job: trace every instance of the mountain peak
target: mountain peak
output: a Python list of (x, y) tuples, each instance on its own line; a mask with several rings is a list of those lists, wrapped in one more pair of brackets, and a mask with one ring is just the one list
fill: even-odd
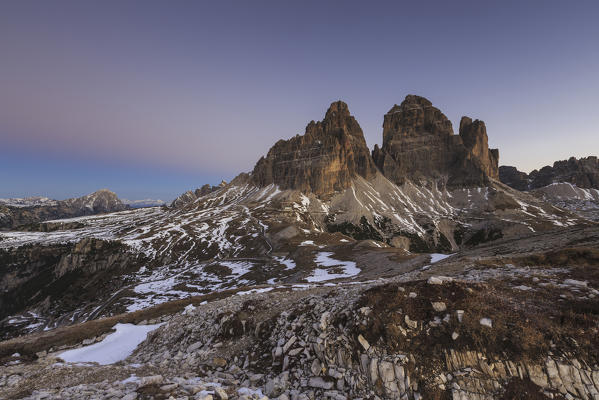
[(453, 129), (451, 123), (447, 117), (427, 99), (423, 97), (415, 95), (407, 95), (401, 105), (395, 104), (384, 117), (383, 130), (383, 135), (384, 141), (392, 140), (397, 137), (403, 137), (420, 136), (428, 134), (443, 135), (453, 135)]
[(376, 146), (372, 154), (376, 164), (386, 177), (396, 183), (401, 184), (408, 180), (416, 182), (431, 180), (446, 182), (452, 186), (476, 186), (486, 184), (489, 178), (497, 178), (497, 169), (498, 151), (488, 149), (488, 140), (484, 122), (464, 117), (460, 123), (460, 135), (454, 135), (452, 124), (447, 117), (426, 98), (415, 95), (407, 95), (401, 105), (394, 105), (384, 117), (383, 130), (383, 143), (380, 149)]
[(419, 105), (425, 107), (430, 107), (432, 106), (432, 102), (424, 97), (417, 95), (412, 94), (408, 94), (405, 98), (403, 102), (401, 104), (402, 106), (413, 105)]
[(345, 102), (339, 100), (332, 103), (329, 107), (325, 115), (325, 120), (330, 119), (334, 117), (351, 117), (348, 106)]
[(368, 148), (361, 128), (349, 111), (347, 104), (341, 101), (336, 101), (331, 104), (322, 121), (318, 122), (313, 121), (308, 124), (304, 135), (278, 141), (269, 151), (266, 157), (262, 157), (257, 163), (252, 173), (252, 180), (260, 186), (275, 184), (284, 189), (295, 189), (320, 195), (324, 195), (349, 187), (353, 178), (358, 175), (367, 178), (374, 176), (376, 169)]

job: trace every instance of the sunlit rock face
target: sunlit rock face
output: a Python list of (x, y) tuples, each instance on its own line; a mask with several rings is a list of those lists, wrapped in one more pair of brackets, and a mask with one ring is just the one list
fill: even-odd
[(280, 140), (269, 150), (268, 154), (257, 162), (252, 174), (253, 181), (260, 186), (265, 186), (273, 183), (284, 189), (294, 189), (319, 195), (324, 195), (350, 187), (353, 178), (360, 176), (370, 180), (377, 171), (365, 141), (361, 127), (349, 111), (347, 104), (340, 100), (331, 104), (323, 120), (319, 122), (310, 121), (303, 136), (298, 135), (288, 140)]
[(373, 157), (376, 164), (386, 177), (398, 184), (402, 184), (409, 180), (418, 183), (425, 183), (431, 181), (439, 182), (451, 187), (487, 185), (489, 178), (498, 179), (498, 149), (488, 149), (488, 139), (484, 122), (463, 117), (461, 121), (459, 135), (454, 135), (451, 123), (445, 115), (428, 100), (420, 96), (408, 95), (400, 105), (394, 105), (384, 118), (383, 127), (383, 143), (381, 148), (374, 146)]

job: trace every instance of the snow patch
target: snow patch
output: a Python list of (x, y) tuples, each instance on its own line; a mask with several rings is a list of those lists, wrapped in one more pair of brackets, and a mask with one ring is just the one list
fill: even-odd
[(331, 258), (334, 253), (328, 252), (321, 252), (317, 254), (315, 261), (319, 266), (326, 267), (335, 267), (342, 268), (344, 272), (338, 273), (330, 272), (329, 269), (316, 268), (311, 276), (307, 277), (305, 281), (312, 282), (319, 282), (342, 278), (352, 277), (360, 273), (360, 269), (356, 267), (356, 263), (351, 261), (342, 261)]
[(125, 359), (132, 353), (138, 345), (146, 339), (148, 333), (158, 328), (163, 324), (147, 325), (141, 325), (125, 324), (119, 323), (114, 326), (115, 332), (109, 335), (103, 341), (91, 345), (67, 351), (60, 354), (59, 357), (65, 361), (70, 363), (85, 362), (94, 362), (103, 365), (112, 364)]

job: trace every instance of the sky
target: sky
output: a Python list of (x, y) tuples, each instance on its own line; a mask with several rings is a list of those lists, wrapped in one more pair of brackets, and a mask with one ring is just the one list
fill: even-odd
[(344, 100), (362, 127), (369, 147), (382, 142), (382, 116), (409, 93), (427, 97), (452, 120), (456, 132), (462, 115), (485, 120), (490, 146), (500, 148), (500, 165), (513, 165), (527, 172), (562, 159), (599, 154), (599, 2), (595, 1), (346, 1), (101, 1), (0, 1), (0, 197), (43, 195), (59, 199), (83, 195), (101, 188), (109, 188), (125, 199), (156, 198), (167, 200), (205, 183), (215, 184), (250, 170), (275, 141), (303, 133), (309, 120), (321, 120), (331, 101)]

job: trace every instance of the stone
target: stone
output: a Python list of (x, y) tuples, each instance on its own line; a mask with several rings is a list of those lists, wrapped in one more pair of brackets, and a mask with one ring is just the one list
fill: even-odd
[(368, 351), (370, 347), (370, 345), (366, 339), (360, 334), (359, 336), (358, 334), (358, 340), (360, 344), (361, 344), (365, 351)]
[(491, 328), (492, 328), (492, 320), (488, 318), (484, 318), (480, 319), (480, 325), (485, 326)]
[(294, 335), (289, 339), (283, 347), (283, 353), (287, 353), (287, 352), (292, 345), (294, 344), (297, 339), (298, 338)]
[(293, 357), (302, 352), (303, 349), (301, 347), (299, 348), (291, 349), (288, 354)]
[(216, 399), (221, 400), (228, 400), (229, 397), (228, 396), (225, 390), (219, 387), (215, 387), (214, 389), (214, 393), (216, 397)]
[(377, 381), (379, 377), (378, 374), (378, 359), (376, 358), (372, 358), (371, 360), (370, 358), (369, 369), (369, 374), (370, 382), (374, 385)]
[(164, 385), (159, 388), (163, 391), (171, 391), (177, 388), (178, 386), (178, 384), (177, 383), (173, 383), (171, 384)]
[(321, 377), (311, 377), (308, 382), (308, 386), (316, 388), (328, 390), (333, 388), (334, 384), (332, 381), (326, 381)]
[(430, 285), (441, 285), (445, 283), (446, 282), (452, 282), (454, 278), (443, 276), (432, 276), (427, 279), (427, 283)]
[(140, 381), (139, 387), (149, 386), (150, 385), (159, 385), (163, 383), (164, 379), (162, 375), (156, 375), (152, 376), (142, 377)]
[(395, 375), (394, 368), (393, 364), (387, 361), (381, 361), (379, 364), (379, 375), (381, 379), (384, 383), (389, 382), (391, 382), (395, 380)]
[(311, 365), (311, 371), (313, 375), (318, 376), (322, 371), (322, 369), (320, 361), (318, 359), (314, 359)]
[(224, 359), (220, 357), (214, 357), (212, 360), (212, 365), (216, 367), (224, 368), (227, 364), (227, 361)]
[(200, 343), (199, 341), (188, 346), (187, 351), (189, 353), (191, 353), (195, 351), (201, 347), (203, 345), (201, 341)]
[(369, 307), (362, 307), (358, 310), (365, 316), (369, 316), (372, 311), (373, 310)]
[(435, 311), (438, 312), (443, 312), (447, 310), (446, 304), (443, 302), (432, 302), (432, 306)]
[(404, 319), (407, 326), (412, 329), (416, 329), (418, 326), (418, 322), (416, 321), (411, 320), (408, 315), (405, 315)]
[(320, 324), (320, 328), (322, 331), (326, 330), (326, 329), (328, 325), (328, 321), (330, 318), (330, 312), (327, 311), (321, 315)]

